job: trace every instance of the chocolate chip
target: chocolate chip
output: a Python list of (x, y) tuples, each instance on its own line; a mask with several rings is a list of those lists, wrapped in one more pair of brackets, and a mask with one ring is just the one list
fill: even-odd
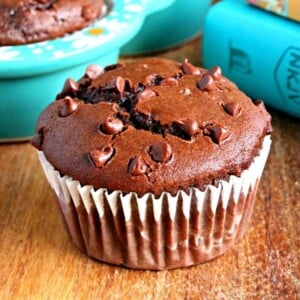
[(182, 68), (184, 73), (187, 74), (196, 75), (200, 75), (201, 73), (200, 68), (196, 67), (189, 62), (188, 59), (184, 59), (184, 62), (182, 64)]
[(37, 134), (32, 137), (31, 142), (32, 145), (39, 150), (42, 150), (42, 146), (44, 138), (44, 129), (42, 128), (40, 129), (39, 129)]
[(234, 102), (230, 102), (232, 103), (223, 103), (222, 106), (225, 112), (230, 115), (234, 117), (236, 117), (241, 111), (241, 107), (238, 103)]
[(197, 121), (190, 119), (179, 119), (181, 120), (174, 121), (174, 124), (182, 131), (186, 134), (190, 136), (194, 136), (199, 130), (199, 126)]
[(114, 150), (113, 147), (109, 146), (107, 146), (100, 150), (91, 150), (89, 153), (90, 156), (92, 160), (97, 168), (100, 168), (107, 164), (110, 161), (114, 154)]
[(66, 117), (70, 115), (76, 111), (78, 107), (80, 102), (77, 100), (75, 100), (68, 96), (66, 96), (63, 100), (62, 99), (63, 103), (60, 107), (59, 116), (62, 117)]
[(123, 122), (119, 119), (112, 117), (108, 117), (105, 122), (103, 122), (100, 126), (100, 131), (106, 134), (110, 135), (114, 135), (119, 133), (123, 130), (124, 126)]
[(77, 92), (79, 89), (78, 83), (71, 78), (68, 78), (65, 82), (62, 90), (60, 94), (60, 95), (64, 95), (62, 96), (69, 94), (67, 93)]
[(108, 89), (115, 89), (121, 94), (123, 94), (125, 87), (125, 79), (119, 75), (108, 82), (107, 83), (105, 88)]
[(119, 63), (115, 64), (113, 64), (109, 65), (104, 68), (104, 72), (106, 72), (119, 68), (123, 67), (123, 64)]
[(149, 152), (150, 155), (153, 160), (157, 162), (165, 162), (169, 161), (172, 155), (172, 149), (170, 145), (164, 142), (157, 142), (150, 147)]
[(144, 174), (147, 172), (148, 167), (143, 158), (141, 157), (143, 156), (136, 156), (130, 160), (128, 166), (128, 173), (129, 173), (134, 176), (136, 176)]
[(103, 70), (99, 65), (95, 64), (90, 64), (92, 65), (89, 65), (86, 69), (85, 75), (90, 79), (92, 80), (96, 78), (102, 74), (103, 74)]
[(253, 101), (256, 106), (264, 109), (265, 111), (265, 106), (263, 101), (260, 99), (256, 99), (258, 100)]
[(271, 122), (271, 118), (270, 113), (269, 115), (266, 109), (263, 101), (259, 99), (259, 100), (254, 101), (254, 104), (259, 108), (260, 108), (268, 123), (267, 132), (267, 134), (270, 134), (273, 130)]
[(174, 78), (172, 77), (168, 77), (170, 78), (166, 78), (161, 81), (160, 84), (164, 86), (177, 86), (179, 85), (178, 81)]
[(210, 137), (214, 143), (219, 144), (223, 141), (229, 137), (230, 133), (227, 129), (221, 126), (217, 125), (209, 125), (205, 127), (203, 131), (203, 134)]
[(218, 66), (216, 66), (214, 67), (209, 70), (208, 70), (206, 74), (207, 74), (213, 77), (214, 80), (218, 80), (222, 79), (222, 72), (220, 67)]
[(147, 84), (152, 86), (155, 85), (159, 85), (160, 83), (163, 79), (163, 77), (157, 74), (151, 74), (146, 77), (146, 82)]
[(213, 77), (209, 75), (205, 75), (198, 83), (197, 85), (200, 90), (204, 90), (209, 91), (215, 90), (215, 85)]
[(172, 77), (178, 80), (179, 79), (183, 76), (183, 73), (181, 72), (179, 72), (174, 75)]
[(142, 100), (146, 101), (157, 96), (156, 92), (152, 90), (148, 89), (147, 89), (143, 91), (138, 94), (138, 100), (141, 101), (141, 100), (144, 101)]

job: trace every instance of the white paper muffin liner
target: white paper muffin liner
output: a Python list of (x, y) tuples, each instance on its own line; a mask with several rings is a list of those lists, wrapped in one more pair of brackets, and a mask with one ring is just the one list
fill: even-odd
[(140, 198), (135, 192), (124, 194), (120, 191), (108, 192), (104, 187), (97, 190), (88, 185), (83, 186), (77, 181), (67, 176), (61, 176), (46, 159), (43, 152), (39, 151), (39, 157), (48, 180), (58, 197), (58, 201), (67, 227), (72, 239), (77, 246), (88, 255), (103, 262), (125, 266), (132, 268), (160, 270), (188, 266), (198, 264), (214, 258), (222, 254), (242, 237), (248, 227), (257, 188), (272, 143), (269, 135), (264, 140), (263, 145), (259, 154), (247, 170), (243, 171), (240, 177), (230, 176), (228, 181), (220, 181), (218, 187), (209, 184), (203, 192), (193, 186), (188, 193), (181, 190), (174, 196), (164, 191), (158, 199), (149, 192)]

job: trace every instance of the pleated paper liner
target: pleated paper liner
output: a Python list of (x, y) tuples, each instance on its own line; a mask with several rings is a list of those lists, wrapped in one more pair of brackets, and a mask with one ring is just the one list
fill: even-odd
[(230, 176), (229, 181), (220, 181), (218, 187), (210, 185), (203, 191), (193, 187), (187, 193), (181, 190), (174, 196), (166, 192), (162, 193), (158, 198), (149, 192), (140, 198), (135, 192), (124, 194), (120, 191), (108, 192), (104, 187), (94, 191), (92, 186), (87, 185), (83, 186), (77, 181), (67, 176), (61, 176), (46, 159), (43, 152), (39, 152), (39, 157), (47, 177), (58, 198), (59, 204), (71, 237), (77, 247), (90, 256), (101, 261), (131, 268), (159, 270), (190, 266), (210, 260), (222, 254), (236, 243), (244, 234), (248, 226), (259, 181), (270, 149), (271, 140), (268, 135), (264, 140), (262, 149), (249, 168), (242, 173), (240, 177)]

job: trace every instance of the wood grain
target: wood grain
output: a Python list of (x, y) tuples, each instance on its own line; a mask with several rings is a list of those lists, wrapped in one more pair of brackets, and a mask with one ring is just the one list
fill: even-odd
[[(251, 224), (247, 234), (238, 245), (219, 258), (208, 263), (190, 268), (159, 272), (130, 270), (99, 263), (88, 258), (77, 250), (71, 242), (63, 226), (55, 201), (54, 195), (44, 176), (34, 149), (29, 143), (9, 144), (0, 144), (0, 295), (0, 299), (225, 299), (300, 299), (300, 141), (300, 121), (271, 109), (274, 130), (272, 150), (262, 180), (256, 201)], [(179, 60), (188, 57), (194, 64), (200, 64), (200, 44), (198, 39), (184, 46), (158, 55)]]

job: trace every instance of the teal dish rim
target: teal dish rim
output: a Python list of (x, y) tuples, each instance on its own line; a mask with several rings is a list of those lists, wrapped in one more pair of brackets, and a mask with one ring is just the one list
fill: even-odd
[(151, 0), (116, 0), (108, 2), (108, 10), (106, 15), (89, 26), (81, 30), (57, 39), (35, 43), (17, 46), (4, 46), (0, 47), (0, 78), (13, 78), (36, 75), (50, 72), (74, 66), (94, 59), (119, 48), (134, 36), (142, 26), (145, 16), (161, 9), (173, 3), (174, 0), (161, 1)]

